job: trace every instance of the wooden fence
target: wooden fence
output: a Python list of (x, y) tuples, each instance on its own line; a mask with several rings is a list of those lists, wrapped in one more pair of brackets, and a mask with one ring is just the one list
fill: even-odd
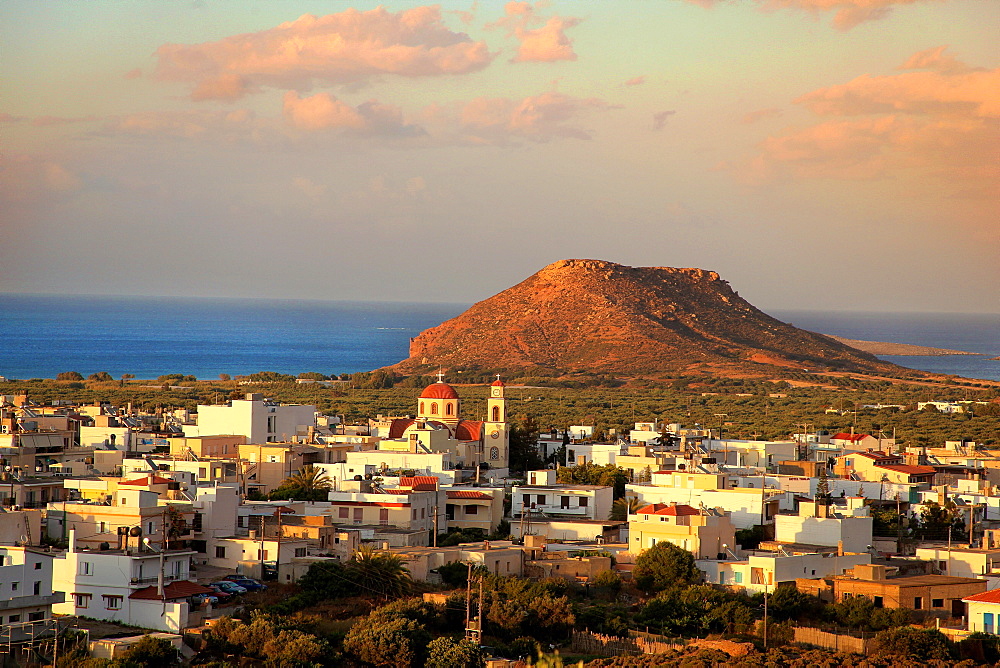
[(854, 636), (831, 633), (810, 627), (794, 627), (794, 642), (840, 651), (867, 655), (870, 639), (860, 638)]

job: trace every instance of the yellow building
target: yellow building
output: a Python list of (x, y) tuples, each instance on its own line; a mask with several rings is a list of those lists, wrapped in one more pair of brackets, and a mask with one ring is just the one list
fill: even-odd
[(170, 455), (180, 458), (221, 458), (232, 459), (237, 458), (239, 454), (237, 446), (245, 444), (247, 440), (245, 435), (220, 435), (168, 438), (170, 450)]
[(725, 552), (725, 546), (735, 546), (735, 529), (728, 513), (720, 509), (699, 509), (674, 502), (667, 504), (652, 504), (641, 507), (633, 514), (629, 513), (629, 535), (630, 551), (636, 555), (660, 542), (668, 542), (691, 552), (699, 559), (714, 559)]

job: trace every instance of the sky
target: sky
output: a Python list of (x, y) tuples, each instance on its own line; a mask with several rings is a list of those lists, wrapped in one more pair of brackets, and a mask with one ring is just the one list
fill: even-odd
[(594, 258), (635, 266), (698, 267), (719, 272), (744, 297), (760, 308), (885, 311), (1000, 312), (1000, 4), (994, 0), (670, 0), (384, 3), (282, 0), (117, 1), (3, 0), (0, 17), (0, 292), (153, 295), (469, 303), (487, 298), (561, 258)]

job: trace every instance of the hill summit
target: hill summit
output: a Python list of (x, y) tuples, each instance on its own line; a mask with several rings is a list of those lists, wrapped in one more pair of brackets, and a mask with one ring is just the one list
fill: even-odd
[(717, 273), (696, 268), (632, 267), (599, 260), (569, 259), (553, 263), (516, 285), (476, 304), (458, 316), (424, 332), (410, 341), (410, 357), (393, 367), (407, 374), (442, 367), (453, 369), (534, 369), (556, 373), (583, 372), (650, 376), (695, 368), (763, 370), (760, 365), (862, 372), (902, 370), (826, 336), (796, 328), (763, 313), (738, 295)]

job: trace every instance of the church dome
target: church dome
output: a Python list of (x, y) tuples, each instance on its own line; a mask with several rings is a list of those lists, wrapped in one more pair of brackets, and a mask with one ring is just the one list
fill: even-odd
[(441, 381), (439, 381), (430, 385), (424, 389), (419, 398), (424, 399), (459, 399), (457, 393), (452, 386)]
[(498, 379), (492, 383), (491, 382), (491, 386), (498, 387), (505, 387), (505, 383), (504, 383), (499, 379)]

